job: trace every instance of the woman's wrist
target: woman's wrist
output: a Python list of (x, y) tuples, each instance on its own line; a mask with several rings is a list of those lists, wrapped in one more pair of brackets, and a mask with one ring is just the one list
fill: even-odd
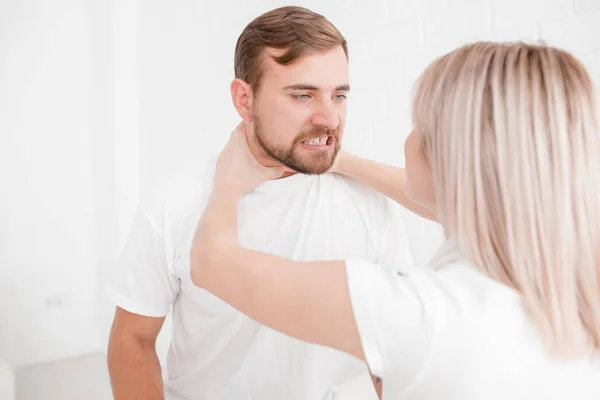
[(230, 200), (237, 201), (243, 194), (240, 188), (233, 184), (224, 183), (222, 184), (214, 185), (211, 194), (211, 199)]
[(343, 175), (347, 176), (352, 177), (358, 157), (353, 154), (343, 151), (339, 151), (336, 161), (336, 166), (333, 172)]
[(206, 237), (214, 250), (221, 248), (225, 245), (229, 246), (233, 245), (237, 245), (237, 209), (239, 196), (236, 195), (236, 192), (224, 187), (214, 187), (203, 214), (201, 225), (205, 228), (207, 233)]

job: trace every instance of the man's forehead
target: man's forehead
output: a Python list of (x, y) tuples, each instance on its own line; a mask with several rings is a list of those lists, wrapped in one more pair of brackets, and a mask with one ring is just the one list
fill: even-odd
[(269, 48), (265, 50), (264, 57), (262, 65), (263, 69), (263, 76), (267, 76), (278, 81), (282, 81), (287, 86), (300, 83), (307, 84), (313, 84), (320, 87), (326, 88), (343, 86), (348, 84), (348, 66), (347, 59), (343, 50), (341, 47), (316, 52), (301, 57), (290, 64), (282, 65), (276, 62), (272, 57), (278, 57), (286, 53), (287, 49), (275, 49)]

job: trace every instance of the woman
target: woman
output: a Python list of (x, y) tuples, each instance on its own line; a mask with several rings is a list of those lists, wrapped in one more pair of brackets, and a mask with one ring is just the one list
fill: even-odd
[[(251, 158), (242, 134), (234, 133), (219, 161), (211, 200), (199, 223), (192, 251), (192, 280), (263, 324), (299, 339), (335, 348), (365, 360), (373, 374), (383, 379), (383, 399), (600, 399), (600, 246), (600, 137), (591, 81), (583, 66), (569, 54), (551, 47), (520, 44), (477, 43), (459, 48), (432, 63), (419, 79), (413, 106), (413, 130), (406, 142), (406, 196), (433, 211), (448, 240), (428, 267), (403, 274), (357, 260), (298, 262), (240, 248), (237, 241), (236, 199), (265, 180), (278, 176), (282, 170), (264, 169)], [(360, 179), (401, 202), (399, 169), (382, 181), (380, 166), (343, 156), (337, 172), (361, 170)], [(343, 167), (344, 162), (354, 163), (354, 168)]]

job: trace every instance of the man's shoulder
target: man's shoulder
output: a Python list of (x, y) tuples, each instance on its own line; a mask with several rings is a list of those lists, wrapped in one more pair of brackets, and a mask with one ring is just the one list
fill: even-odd
[(330, 182), (326, 182), (334, 187), (337, 192), (341, 191), (346, 192), (356, 203), (356, 201), (360, 202), (361, 206), (371, 207), (376, 212), (389, 212), (389, 207), (393, 207), (394, 202), (389, 198), (355, 179), (350, 177), (338, 174), (330, 173), (322, 177)]
[(157, 183), (155, 190), (164, 195), (166, 201), (176, 201), (181, 198), (194, 197), (206, 189), (207, 185), (212, 186), (212, 180), (214, 177), (216, 165), (216, 157), (211, 157), (207, 159), (194, 160), (181, 165)]
[(150, 217), (166, 220), (177, 219), (193, 213), (205, 200), (207, 191), (210, 190), (215, 171), (216, 157), (207, 159), (191, 161), (183, 164), (159, 179), (153, 182), (149, 190), (141, 195), (140, 206)]

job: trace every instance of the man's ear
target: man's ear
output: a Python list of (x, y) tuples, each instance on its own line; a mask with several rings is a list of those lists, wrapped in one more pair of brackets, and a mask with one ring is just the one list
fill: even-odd
[(252, 122), (252, 111), (253, 95), (251, 86), (246, 82), (238, 78), (236, 78), (231, 82), (230, 89), (233, 104), (242, 119), (247, 122)]

